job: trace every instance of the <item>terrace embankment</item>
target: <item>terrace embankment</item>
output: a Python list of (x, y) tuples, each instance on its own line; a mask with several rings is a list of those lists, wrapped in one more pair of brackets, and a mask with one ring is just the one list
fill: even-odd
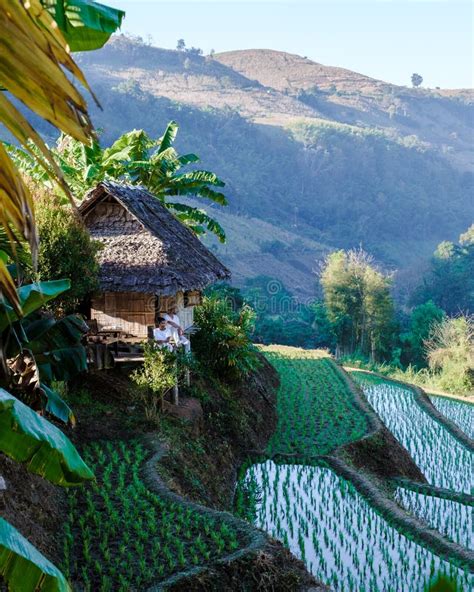
[[(268, 455), (276, 465), (299, 464), (303, 466), (323, 462), (342, 478), (352, 483), (357, 491), (386, 523), (427, 551), (465, 572), (471, 571), (474, 566), (473, 554), (466, 548), (446, 537), (439, 531), (403, 508), (396, 500), (394, 490), (401, 480), (412, 487), (429, 488), (423, 471), (428, 475), (426, 464), (421, 464), (417, 455), (420, 447), (411, 447), (395, 430), (392, 435), (392, 426), (384, 413), (380, 418), (371, 398), (324, 352), (275, 347), (263, 349), (280, 374), (281, 382), (278, 399), (278, 428), (267, 449)], [(281, 528), (279, 524), (274, 525), (275, 516), (272, 512), (265, 524), (272, 532)], [(431, 495), (441, 494), (445, 498), (450, 494), (444, 490), (428, 488)], [(418, 408), (417, 402), (413, 401), (413, 407), (420, 415), (430, 417)], [(323, 579), (324, 574), (316, 569), (313, 573)], [(319, 543), (314, 546), (316, 556), (320, 553)], [(457, 496), (455, 500), (464, 503), (465, 496)], [(298, 554), (298, 543), (290, 547)], [(405, 415), (402, 408), (399, 414), (403, 421)], [(250, 504), (255, 502), (250, 494)], [(398, 411), (390, 408), (390, 414)], [(273, 512), (273, 496), (270, 501)], [(422, 444), (421, 455), (425, 451)], [(291, 491), (285, 491), (291, 497)]]
[(392, 435), (368, 402), (361, 389), (332, 357), (324, 350), (308, 350), (279, 346), (270, 346), (262, 348), (281, 376), (281, 385), (279, 390), (277, 431), (272, 438), (267, 449), (268, 457), (278, 456), (294, 462), (300, 459), (301, 464), (309, 464), (312, 458), (328, 455), (337, 456), (359, 469), (370, 472), (381, 478), (405, 478), (421, 482), (427, 481), (407, 451)]
[(342, 367), (338, 366), (340, 373), (344, 380), (348, 390), (352, 393), (355, 403), (367, 417), (370, 431), (367, 435), (356, 441), (346, 444), (338, 449), (336, 456), (348, 461), (357, 468), (366, 470), (384, 479), (397, 478), (403, 478), (422, 483), (427, 480), (408, 452), (398, 441), (382, 422), (379, 417), (368, 403), (361, 390)]
[[(188, 420), (164, 413), (155, 423), (147, 421), (126, 371), (93, 373), (83, 376), (72, 385), (67, 397), (79, 421), (75, 429), (67, 429), (67, 434), (82, 451), (94, 448), (100, 452), (108, 441), (108, 447), (125, 446), (135, 441), (148, 442), (152, 437), (158, 453), (147, 461), (144, 477), (166, 507), (167, 501), (184, 510), (197, 508), (203, 516), (207, 512), (217, 522), (235, 526), (240, 545), (235, 551), (222, 553), (215, 559), (211, 556), (203, 566), (193, 564), (177, 569), (163, 589), (164, 579), (157, 578), (152, 589), (211, 591), (257, 590), (288, 591), (325, 591), (308, 572), (303, 564), (278, 542), (251, 526), (220, 510), (231, 509), (237, 471), (249, 449), (263, 449), (276, 426), (276, 391), (279, 376), (262, 357), (262, 366), (243, 384), (226, 386), (206, 378), (195, 378), (188, 394), (195, 412)], [(4, 457), (0, 457), (0, 474), (5, 478), (7, 489), (1, 496), (1, 515), (7, 519), (35, 544), (56, 565), (64, 567), (64, 530), (66, 522), (70, 524), (75, 543), (69, 551), (70, 565), (84, 565), (81, 548), (81, 531), (70, 508), (84, 509), (87, 498), (92, 509), (107, 519), (99, 502), (95, 505), (94, 490), (81, 488), (74, 496), (80, 505), (71, 506), (70, 496), (63, 490), (27, 473), (21, 466)], [(117, 529), (117, 541), (109, 539), (107, 561), (96, 556), (96, 563), (106, 574), (119, 548), (123, 529)], [(81, 590), (82, 580), (71, 570), (69, 574)], [(98, 474), (96, 488), (102, 488), (102, 475)], [(129, 564), (130, 573), (136, 573), (137, 565)], [(108, 576), (116, 590), (123, 589)], [(94, 581), (96, 575), (89, 573), (86, 578)], [(122, 515), (122, 508), (117, 505), (118, 516)], [(128, 589), (147, 589), (138, 585)], [(112, 480), (119, 477), (112, 472)]]
[[(0, 491), (0, 516), (6, 520), (18, 530), (38, 549), (56, 565), (60, 562), (60, 538), (57, 528), (58, 522), (62, 522), (65, 512), (65, 491), (55, 486), (38, 476), (27, 472), (25, 468), (4, 455), (0, 453), (0, 475), (4, 478), (6, 490)], [(2, 590), (2, 580), (0, 576), (0, 590)]]

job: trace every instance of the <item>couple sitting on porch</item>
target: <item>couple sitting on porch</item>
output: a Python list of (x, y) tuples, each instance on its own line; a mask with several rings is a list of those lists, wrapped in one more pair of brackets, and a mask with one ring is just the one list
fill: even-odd
[(160, 313), (157, 319), (157, 325), (153, 331), (153, 335), (155, 342), (159, 348), (165, 348), (171, 351), (173, 351), (182, 346), (187, 354), (190, 352), (190, 341), (185, 337), (184, 332), (181, 326), (176, 307), (172, 307), (167, 313)]

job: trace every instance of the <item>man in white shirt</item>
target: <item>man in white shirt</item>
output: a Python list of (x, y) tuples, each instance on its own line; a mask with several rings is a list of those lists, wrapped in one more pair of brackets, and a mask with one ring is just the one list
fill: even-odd
[(170, 329), (167, 325), (167, 320), (160, 316), (157, 320), (157, 326), (153, 331), (153, 337), (159, 348), (164, 348), (173, 351), (173, 337), (172, 333)]
[(168, 312), (161, 314), (161, 317), (165, 319), (167, 323), (167, 326), (170, 331), (172, 336), (172, 340), (176, 343), (177, 346), (183, 346), (186, 354), (190, 352), (190, 341), (184, 336), (184, 332), (181, 326), (179, 317), (177, 314), (177, 310), (176, 306), (173, 306), (168, 309)]

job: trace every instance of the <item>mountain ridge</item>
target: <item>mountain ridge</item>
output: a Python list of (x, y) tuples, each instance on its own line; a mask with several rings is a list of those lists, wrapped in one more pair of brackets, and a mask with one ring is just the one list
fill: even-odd
[[(287, 286), (306, 297), (314, 292), (316, 279), (313, 270), (320, 258), (331, 249), (363, 246), (390, 269), (419, 268), (441, 240), (455, 240), (474, 218), (474, 202), (469, 196), (473, 188), (474, 152), (472, 146), (472, 91), (456, 91), (450, 99), (444, 91), (398, 87), (341, 68), (324, 66), (301, 57), (274, 50), (240, 50), (206, 57), (187, 52), (155, 48), (120, 35), (98, 52), (78, 55), (79, 62), (105, 109), (101, 112), (91, 104), (91, 112), (105, 144), (113, 142), (120, 133), (141, 127), (154, 137), (159, 137), (170, 118), (181, 124), (176, 146), (182, 152), (198, 152), (204, 167), (215, 171), (225, 180), (230, 206), (221, 212), (215, 207), (210, 212), (230, 225), (233, 244), (212, 246), (215, 251), (236, 273), (239, 283), (245, 281), (240, 249), (247, 253), (250, 276), (281, 270), (281, 281), (289, 282), (298, 257), (293, 246), (298, 237), (307, 242), (294, 285)], [(286, 61), (296, 81), (291, 89), (278, 90), (270, 67), (255, 70), (258, 60), (262, 58), (276, 62), (277, 76), (283, 75), (279, 62)], [(315, 77), (302, 79), (292, 65), (296, 62), (311, 72), (335, 72), (338, 76), (314, 88)], [(250, 254), (236, 237), (240, 232), (253, 245)], [(350, 77), (359, 80), (362, 90), (349, 89)], [(285, 240), (285, 231), (290, 231), (293, 238)], [(245, 218), (255, 219), (255, 224), (246, 224)], [(398, 111), (389, 108), (397, 100)], [(244, 63), (250, 52), (253, 62)]]

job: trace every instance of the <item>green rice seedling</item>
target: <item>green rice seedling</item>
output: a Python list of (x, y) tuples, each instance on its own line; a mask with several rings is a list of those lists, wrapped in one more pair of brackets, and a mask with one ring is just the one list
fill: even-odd
[(414, 393), (408, 386), (404, 388), (398, 384), (367, 375), (353, 372), (355, 379), (359, 381), (367, 398), (392, 433), (409, 452), (416, 463), (432, 485), (460, 492), (470, 493), (472, 489), (472, 476), (474, 472), (474, 457), (471, 452), (450, 434), (445, 428), (418, 406)]
[[(468, 572), (450, 565), (394, 529), (361, 498), (350, 483), (334, 474), (330, 469), (315, 466), (279, 465), (269, 461), (248, 468), (246, 478), (257, 480), (263, 492), (262, 501), (258, 503), (255, 524), (268, 532), (276, 534), (292, 552), (304, 560), (315, 576), (337, 592), (366, 590), (371, 592), (422, 591), (429, 582), (434, 572), (445, 571), (458, 581), (458, 589), (472, 590), (474, 579)], [(281, 487), (273, 488), (276, 480), (290, 492), (290, 507), (297, 506), (296, 519), (292, 513), (288, 513), (288, 501)], [(319, 524), (319, 534), (307, 525)]]
[[(134, 443), (116, 443), (108, 442), (90, 446), (86, 451), (92, 465), (97, 457), (101, 461), (96, 463), (96, 482), (70, 493), (68, 515), (65, 525), (63, 542), (64, 560), (71, 578), (80, 590), (122, 590), (145, 589), (161, 579), (195, 564), (196, 555), (200, 565), (240, 547), (239, 538), (233, 528), (218, 520), (185, 507), (181, 503), (172, 502), (147, 489), (140, 476), (141, 466), (147, 455), (143, 447)], [(197, 545), (192, 553), (187, 548), (191, 541)], [(74, 543), (74, 561), (71, 547)]]
[(361, 438), (368, 432), (368, 423), (365, 415), (359, 408), (351, 392), (347, 387), (342, 376), (332, 360), (307, 351), (302, 353), (298, 352), (298, 357), (279, 355), (273, 352), (266, 354), (279, 373), (281, 382), (278, 397), (278, 427), (268, 446), (269, 454), (287, 453), (310, 456), (326, 454), (339, 446)]
[(455, 400), (440, 396), (430, 395), (431, 402), (440, 412), (453, 422), (472, 439), (474, 439), (474, 409), (473, 405), (466, 402)]
[(469, 505), (433, 496), (429, 496), (399, 487), (395, 493), (395, 498), (401, 506), (407, 510), (412, 514), (423, 520), (431, 527), (436, 529), (451, 540), (469, 549), (474, 550), (473, 526), (473, 508)]

